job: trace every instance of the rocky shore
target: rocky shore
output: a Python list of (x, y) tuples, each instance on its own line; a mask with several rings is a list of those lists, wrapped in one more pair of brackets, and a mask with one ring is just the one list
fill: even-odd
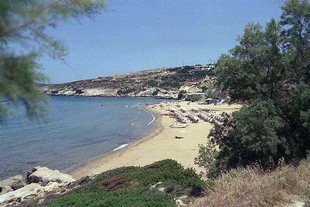
[(76, 180), (70, 175), (62, 173), (57, 170), (52, 170), (46, 167), (42, 167), (38, 166), (33, 168), (32, 170), (28, 172), (25, 178), (20, 175), (15, 176), (2, 181), (0, 181), (0, 207), (15, 206), (35, 206), (43, 203), (47, 201), (52, 198), (58, 197), (68, 192), (84, 183), (88, 179), (88, 177)]

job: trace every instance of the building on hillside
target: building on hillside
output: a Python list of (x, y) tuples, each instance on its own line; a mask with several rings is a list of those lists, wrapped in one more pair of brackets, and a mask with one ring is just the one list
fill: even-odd
[(197, 71), (208, 71), (214, 68), (215, 67), (214, 64), (197, 64), (194, 66), (194, 70)]

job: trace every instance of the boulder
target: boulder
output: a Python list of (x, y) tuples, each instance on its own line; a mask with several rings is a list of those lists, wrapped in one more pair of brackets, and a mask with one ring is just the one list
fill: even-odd
[(13, 191), (13, 189), (9, 186), (1, 186), (0, 189), (0, 195), (8, 192)]
[(289, 205), (289, 207), (305, 207), (306, 203), (305, 205), (305, 202), (295, 201), (295, 202)]
[(0, 194), (6, 193), (10, 191), (16, 190), (25, 186), (26, 185), (26, 181), (25, 180), (21, 175), (16, 175), (18, 176), (11, 177), (7, 179), (0, 181)]
[(159, 98), (172, 99), (177, 99), (178, 95), (178, 92), (172, 91), (159, 91), (157, 95), (155, 97)]
[(186, 206), (182, 200), (176, 200), (176, 206), (179, 207), (185, 207)]
[(156, 88), (148, 88), (144, 90), (137, 93), (136, 96), (143, 96), (141, 97), (145, 96), (149, 96), (158, 95), (156, 94), (160, 91)]
[(57, 170), (52, 170), (46, 167), (37, 166), (39, 167), (34, 167), (32, 170), (27, 173), (27, 182), (30, 183), (39, 183), (44, 186), (51, 182), (55, 182), (61, 184), (66, 184), (75, 181), (75, 179), (71, 176), (67, 174), (62, 173)]
[(41, 184), (36, 183), (32, 183), (32, 184), (27, 185), (14, 191), (13, 191), (3, 194), (0, 195), (0, 206), (4, 206), (15, 205), (26, 199), (32, 199), (38, 196), (43, 192), (43, 187), (39, 185)]

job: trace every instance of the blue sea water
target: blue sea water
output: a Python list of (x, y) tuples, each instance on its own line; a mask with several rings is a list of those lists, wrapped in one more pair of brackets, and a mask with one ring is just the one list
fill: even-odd
[(145, 110), (145, 105), (157, 103), (163, 101), (158, 99), (150, 98), (130, 97), (122, 98), (98, 97), (94, 98), (80, 97), (51, 97), (50, 102), (50, 112), (43, 123), (39, 123), (31, 121), (25, 116), (22, 109), (17, 110), (20, 112), (8, 118), (5, 123), (0, 125), (0, 180), (12, 176), (19, 174), (25, 175), (25, 173), (33, 167), (39, 165), (61, 170), (75, 166), (91, 159), (99, 155), (110, 152), (135, 140), (145, 136), (155, 130), (156, 126), (153, 114)]

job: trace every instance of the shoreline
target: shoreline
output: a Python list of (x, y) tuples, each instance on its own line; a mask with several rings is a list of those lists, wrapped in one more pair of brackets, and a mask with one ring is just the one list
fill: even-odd
[[(189, 109), (192, 107), (207, 108), (212, 109), (213, 113), (218, 113), (225, 112), (230, 113), (240, 109), (242, 105), (229, 105), (225, 104), (217, 105), (199, 105), (196, 103), (184, 102), (168, 102), (160, 104), (156, 104), (147, 106), (147, 110), (156, 115), (156, 124), (157, 128), (150, 134), (129, 144), (129, 146), (117, 151), (102, 155), (90, 161), (83, 163), (69, 171), (69, 174), (73, 176), (76, 179), (86, 176), (91, 176), (116, 168), (126, 166), (144, 166), (163, 159), (172, 159), (177, 161), (185, 167), (194, 168), (199, 173), (205, 169), (201, 168), (194, 164), (194, 160), (197, 156), (199, 151), (198, 144), (206, 144), (208, 135), (214, 124), (202, 121), (195, 123), (188, 122), (188, 126), (185, 128), (172, 128), (169, 126), (175, 123), (175, 119), (170, 117), (166, 116), (168, 108), (172, 106), (180, 105)], [(175, 136), (181, 136), (183, 139), (176, 139)], [(159, 106), (163, 104), (163, 108)]]
[[(128, 144), (123, 148), (118, 149), (120, 150), (114, 150), (119, 148), (121, 145), (118, 147), (109, 152), (105, 153), (102, 154), (92, 158), (89, 160), (73, 167), (72, 167), (62, 170), (63, 172), (71, 175), (76, 178), (74, 175), (79, 173), (80, 171), (89, 166), (98, 162), (107, 162), (111, 160), (116, 157), (118, 157), (125, 153), (128, 150), (156, 136), (162, 132), (164, 128), (162, 124), (161, 123), (161, 116), (159, 112), (150, 109), (149, 106), (145, 106), (144, 110), (148, 113), (151, 113), (155, 118), (155, 130), (147, 135), (139, 138), (129, 143), (125, 143)], [(84, 175), (87, 176), (92, 176), (92, 174), (88, 174), (90, 175)], [(79, 175), (77, 178), (81, 178)], [(149, 123), (146, 125), (149, 125), (150, 121)]]

